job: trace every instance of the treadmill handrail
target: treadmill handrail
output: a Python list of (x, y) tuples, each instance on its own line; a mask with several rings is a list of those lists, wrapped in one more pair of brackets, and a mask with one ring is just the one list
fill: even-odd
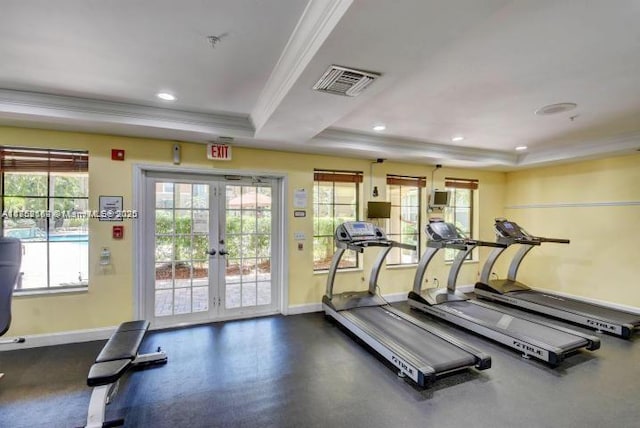
[(463, 244), (456, 241), (442, 241), (430, 240), (428, 241), (427, 242), (427, 246), (433, 248), (442, 249), (440, 248), (445, 248), (461, 250), (465, 250), (466, 246)]
[(468, 245), (481, 246), (491, 247), (502, 248), (506, 248), (508, 245), (504, 243), (499, 242), (485, 241), (477, 240), (469, 239), (471, 240), (466, 240), (466, 244)]
[(536, 237), (536, 239), (542, 242), (557, 243), (565, 244), (569, 244), (570, 243), (570, 239), (550, 238), (540, 237)]
[(362, 253), (366, 247), (394, 247), (412, 250), (416, 249), (416, 245), (401, 243), (396, 241), (388, 240), (364, 240), (362, 241), (356, 241), (347, 243), (338, 241), (336, 244), (337, 247), (351, 250), (356, 251)]
[(461, 239), (449, 240), (434, 240), (432, 239), (427, 242), (427, 246), (440, 249), (444, 248), (462, 250), (466, 250), (470, 246), (476, 247), (476, 246), (499, 247), (505, 248), (509, 245), (499, 242), (485, 241), (467, 238), (459, 238)]
[(340, 260), (346, 250), (352, 250), (363, 254), (365, 248), (370, 247), (381, 247), (386, 249), (379, 254), (372, 268), (369, 283), (369, 293), (373, 295), (376, 294), (377, 281), (381, 266), (390, 250), (395, 247), (413, 250), (416, 250), (417, 246), (386, 239), (364, 239), (356, 241), (348, 242), (336, 240), (336, 250), (333, 256), (330, 268), (327, 277), (326, 290), (325, 294), (329, 299), (333, 299), (333, 287)]
[(503, 243), (497, 243), (486, 241), (466, 239), (466, 248), (464, 251), (460, 251), (454, 259), (453, 263), (450, 268), (449, 274), (447, 280), (447, 290), (451, 293), (456, 293), (456, 283), (462, 266), (473, 249), (479, 246), (485, 246), (497, 248), (505, 248), (508, 246)]
[(538, 246), (543, 242), (538, 239), (532, 239), (518, 238), (498, 236), (497, 240), (496, 242), (504, 244), (507, 246), (514, 244)]
[[(497, 242), (510, 246), (514, 244), (518, 244), (523, 246), (516, 252), (511, 261), (508, 268), (507, 278), (512, 281), (516, 281), (517, 273), (524, 258), (534, 246), (540, 246), (543, 242), (550, 243), (557, 243), (566, 244), (570, 243), (570, 239), (552, 238), (541, 237), (532, 235), (515, 223), (511, 222), (519, 232), (519, 236), (506, 236), (501, 233), (497, 225), (508, 220), (504, 218), (496, 218), (496, 223), (494, 226), (497, 238)], [(491, 272), (495, 263), (504, 250), (496, 249), (490, 254), (483, 267), (479, 282), (489, 285)]]
[[(447, 287), (450, 292), (455, 292), (455, 283), (463, 262), (465, 261), (468, 254), (477, 246), (484, 246), (498, 248), (503, 251), (508, 245), (507, 243), (478, 240), (466, 237), (456, 228), (457, 239), (428, 239), (427, 244), (428, 250), (421, 256), (414, 278), (413, 287), (413, 291), (418, 294), (421, 293), (422, 282), (427, 268), (433, 257), (440, 249), (444, 248), (455, 249), (459, 251), (450, 270), (447, 282)], [(426, 232), (431, 237), (430, 229), (426, 227)]]

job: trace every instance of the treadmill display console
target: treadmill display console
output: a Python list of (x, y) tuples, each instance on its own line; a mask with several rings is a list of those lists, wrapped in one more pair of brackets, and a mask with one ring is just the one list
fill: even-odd
[(384, 232), (378, 227), (371, 223), (358, 221), (356, 222), (346, 222), (338, 226), (336, 230), (336, 238), (340, 241), (347, 242), (352, 241), (375, 240), (387, 239)]
[(504, 220), (502, 221), (496, 221), (495, 226), (496, 230), (501, 237), (510, 238), (526, 238), (527, 235), (516, 223)]
[(430, 238), (437, 241), (446, 240), (453, 240), (462, 238), (453, 224), (440, 221), (436, 222), (432, 222), (427, 225), (426, 231)]

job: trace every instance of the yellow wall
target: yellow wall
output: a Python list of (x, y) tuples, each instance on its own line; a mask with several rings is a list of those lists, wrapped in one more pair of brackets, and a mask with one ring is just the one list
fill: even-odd
[[(125, 223), (125, 239), (115, 242), (110, 236), (112, 223), (90, 220), (89, 292), (15, 297), (13, 307), (13, 323), (8, 335), (26, 335), (96, 328), (115, 325), (132, 317), (134, 312), (133, 243), (131, 220)], [(287, 197), (289, 230), (287, 241), (289, 256), (288, 262), (289, 306), (320, 302), (325, 289), (326, 274), (314, 274), (312, 246), (313, 224), (311, 195), (305, 218), (293, 218), (292, 204), (294, 189), (305, 188), (310, 196), (313, 188), (313, 168), (363, 170), (365, 178), (362, 189), (361, 206), (369, 199), (371, 160), (364, 160), (248, 149), (233, 147), (233, 161), (221, 163), (207, 160), (205, 146), (201, 144), (182, 143), (182, 166), (190, 168), (238, 170), (268, 171), (287, 174), (289, 184)], [(0, 145), (66, 149), (86, 149), (90, 155), (90, 208), (98, 208), (98, 195), (123, 195), (125, 209), (131, 209), (133, 191), (132, 176), (134, 164), (152, 164), (171, 165), (173, 142), (113, 136), (4, 127), (0, 129)], [(502, 215), (505, 180), (505, 173), (442, 168), (435, 173), (435, 187), (441, 186), (445, 176), (476, 178), (481, 180), (477, 208), (480, 228), (477, 238), (492, 240), (491, 223), (494, 217)], [(384, 198), (386, 174), (427, 176), (430, 182), (432, 166), (386, 162), (374, 165), (374, 184), (383, 192), (379, 200)], [(406, 292), (411, 288), (415, 266), (382, 270), (380, 284), (384, 294)], [(356, 283), (364, 290), (369, 277), (368, 272), (375, 257), (375, 250), (365, 254), (363, 271), (338, 273), (336, 283), (336, 291), (354, 289)], [(481, 266), (477, 263), (468, 263), (460, 273), (459, 284), (474, 284)], [(441, 286), (445, 285), (448, 268), (439, 257), (427, 274), (427, 278), (438, 277)], [(101, 271), (98, 267), (99, 250), (105, 246), (111, 248), (113, 271)], [(303, 231), (307, 237), (304, 251), (298, 251), (293, 231)], [(111, 148), (125, 149), (126, 161), (110, 161)]]
[[(625, 156), (602, 159), (508, 173), (505, 200), (505, 216), (517, 222), (532, 234), (546, 237), (567, 238), (571, 240), (570, 245), (546, 244), (532, 250), (522, 263), (518, 277), (523, 282), (530, 285), (594, 299), (632, 306), (640, 308), (640, 287), (638, 287), (640, 251), (640, 153)], [(579, 206), (558, 206), (558, 204), (576, 204)], [(499, 276), (504, 277), (507, 270), (501, 270)], [(615, 206), (602, 206), (611, 202)], [(534, 207), (530, 205), (541, 205), (549, 207)]]
[[(525, 283), (580, 296), (640, 307), (640, 290), (637, 286), (640, 231), (637, 227), (640, 217), (640, 154), (506, 173), (444, 168), (435, 171), (434, 186), (442, 188), (444, 176), (480, 179), (476, 202), (475, 239), (494, 240), (492, 225), (494, 217), (506, 216), (518, 222), (533, 234), (571, 239), (571, 245), (548, 244), (533, 250), (522, 265), (519, 277)], [(287, 218), (289, 226), (287, 271), (290, 306), (319, 303), (325, 290), (326, 274), (313, 274), (312, 246), (313, 226), (312, 207), (313, 168), (363, 170), (365, 179), (361, 193), (361, 208), (369, 199), (371, 184), (380, 190), (379, 200), (385, 200), (385, 174), (427, 176), (430, 190), (432, 166), (388, 162), (372, 165), (370, 160), (364, 160), (239, 148), (234, 146), (232, 161), (223, 163), (206, 160), (204, 144), (182, 143), (182, 166), (187, 168), (264, 171), (284, 174), (288, 177)], [(14, 318), (9, 335), (26, 335), (88, 329), (115, 325), (132, 317), (134, 312), (133, 244), (132, 219), (125, 222), (125, 239), (117, 242), (110, 237), (112, 224), (91, 219), (89, 291), (16, 297), (13, 306)], [(172, 142), (124, 137), (0, 127), (0, 145), (88, 150), (90, 154), (90, 208), (98, 208), (98, 195), (123, 195), (125, 209), (131, 209), (133, 191), (132, 176), (134, 164), (172, 165)], [(407, 292), (412, 286), (415, 266), (383, 269), (379, 283), (384, 294)], [(365, 252), (363, 270), (338, 273), (335, 290), (366, 289), (370, 268), (377, 252)], [(489, 250), (481, 250), (479, 263), (465, 263), (457, 284), (474, 284)], [(308, 217), (294, 219), (292, 205), (294, 190), (305, 188), (309, 194)], [(432, 286), (434, 276), (444, 287), (449, 269), (439, 253), (425, 277)], [(111, 248), (113, 269), (106, 271), (98, 269), (99, 250), (105, 246)], [(506, 262), (514, 250), (510, 248), (494, 269), (502, 278), (506, 273)], [(304, 250), (298, 251), (293, 231), (303, 231), (307, 237)], [(125, 149), (125, 162), (110, 161), (111, 148)], [(605, 202), (617, 202), (619, 206), (596, 206)], [(559, 204), (580, 204), (576, 207), (556, 206)], [(428, 191), (422, 195), (426, 204)], [(373, 184), (369, 174), (373, 168)], [(551, 206), (541, 208), (532, 205)]]

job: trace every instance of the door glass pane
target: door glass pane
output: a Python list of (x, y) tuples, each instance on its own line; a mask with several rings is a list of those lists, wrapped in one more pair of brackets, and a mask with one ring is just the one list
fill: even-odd
[(155, 317), (170, 316), (173, 314), (173, 292), (172, 288), (167, 290), (155, 290)]
[(192, 307), (193, 312), (201, 312), (209, 310), (209, 289), (208, 285), (201, 287), (195, 287), (192, 289), (193, 297), (193, 309)]
[[(154, 223), (154, 311), (155, 317), (165, 317), (165, 322), (174, 322), (168, 317), (184, 318), (187, 314), (202, 313), (197, 319), (212, 317), (219, 311), (274, 305), (271, 276), (272, 264), (272, 188), (265, 183), (251, 184), (220, 184), (221, 192), (215, 192), (216, 200), (210, 199), (214, 194), (210, 183), (189, 183), (167, 180), (155, 183), (155, 197), (154, 212), (148, 215)], [(216, 214), (218, 203), (224, 211), (219, 218)], [(208, 252), (213, 248), (218, 252), (212, 257)], [(221, 255), (220, 250), (226, 250), (226, 254)]]
[(267, 305), (271, 304), (271, 285), (270, 281), (259, 281), (257, 284), (257, 305)]
[(173, 282), (172, 263), (155, 263), (155, 286), (156, 290), (161, 289), (171, 289), (173, 286)]
[(172, 210), (156, 209), (155, 216), (156, 214), (155, 227), (155, 234), (169, 234), (174, 232), (173, 212)]
[(174, 298), (174, 314), (185, 314), (191, 312), (191, 288), (176, 288)]
[(174, 183), (168, 182), (158, 182), (155, 186), (155, 194), (156, 208), (173, 208), (173, 197)]
[(175, 186), (174, 198), (175, 208), (192, 208), (192, 184), (186, 183), (176, 183)]
[(225, 230), (226, 248), (229, 253), (226, 260), (225, 279), (225, 308), (229, 309), (250, 307), (271, 304), (272, 299), (271, 268), (271, 213), (272, 207), (271, 203), (272, 195), (270, 187), (251, 185), (226, 185), (226, 204), (225, 209), (226, 221)]
[(177, 183), (162, 182), (156, 183), (155, 226), (155, 317), (171, 316), (209, 310), (209, 217), (208, 206), (209, 184)]
[(267, 257), (258, 260), (257, 271), (257, 305), (267, 305), (271, 304), (271, 259)]
[(242, 306), (245, 307), (250, 306), (254, 306), (257, 304), (256, 297), (256, 281), (248, 281), (243, 283), (242, 288)]
[(203, 184), (194, 184), (192, 188), (192, 208), (197, 208), (207, 210), (209, 209), (209, 185)]

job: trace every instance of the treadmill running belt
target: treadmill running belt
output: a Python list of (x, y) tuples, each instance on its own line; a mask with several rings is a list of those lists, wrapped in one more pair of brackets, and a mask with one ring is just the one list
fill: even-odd
[(427, 365), (433, 367), (436, 373), (440, 373), (465, 367), (473, 366), (476, 358), (471, 354), (411, 323), (389, 312), (383, 307), (362, 307), (340, 312), (341, 315), (350, 315), (366, 323), (367, 327), (371, 328), (412, 353)]
[(443, 306), (483, 322), (496, 330), (526, 336), (564, 350), (574, 349), (576, 347), (584, 346), (586, 342), (584, 338), (574, 335), (540, 324), (532, 322), (512, 316), (506, 312), (492, 309), (472, 303), (471, 301), (448, 302)]
[(640, 325), (640, 315), (632, 314), (576, 300), (532, 290), (521, 291), (508, 293), (509, 296), (513, 296), (521, 300), (573, 313), (583, 313), (604, 320), (608, 320), (617, 324), (623, 324)]

